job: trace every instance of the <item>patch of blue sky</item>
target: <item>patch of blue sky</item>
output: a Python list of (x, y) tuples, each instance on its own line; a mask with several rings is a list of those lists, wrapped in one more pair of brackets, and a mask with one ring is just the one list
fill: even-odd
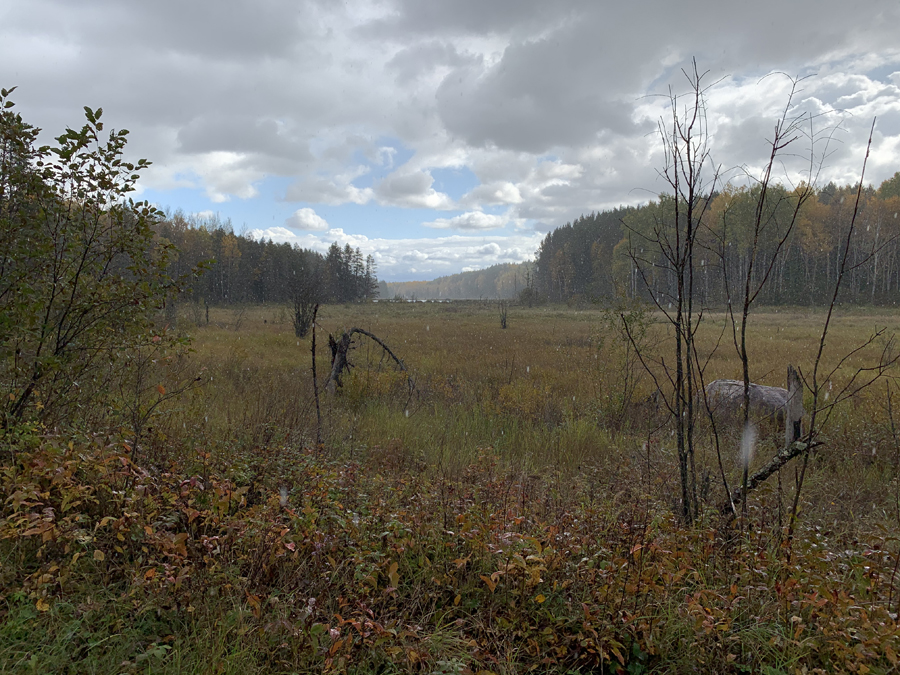
[(442, 236), (446, 231), (423, 227), (422, 223), (434, 221), (437, 217), (450, 217), (447, 212), (439, 212), (429, 209), (420, 209), (383, 206), (372, 203), (367, 205), (343, 204), (338, 206), (310, 205), (318, 215), (325, 219), (331, 228), (339, 228), (349, 234), (360, 234), (372, 238), (398, 239)]
[(897, 84), (896, 78), (892, 79), (891, 76), (892, 75), (900, 70), (900, 60), (894, 60), (890, 62), (871, 69), (866, 72), (865, 75), (874, 80), (889, 84), (892, 83)]
[(167, 212), (173, 213), (180, 211), (187, 215), (202, 212), (215, 212), (220, 205), (211, 201), (202, 189), (184, 187), (167, 190), (159, 190), (151, 188), (145, 188), (136, 199), (145, 200)]
[(226, 201), (218, 202), (212, 200), (203, 188), (179, 188), (167, 190), (158, 190), (148, 187), (141, 193), (140, 199), (149, 201), (162, 209), (173, 213), (180, 210), (187, 215), (195, 214), (216, 215), (221, 222), (230, 221), (234, 230), (240, 232), (246, 229), (263, 228), (283, 225), (285, 220), (296, 210), (297, 206), (283, 201), (283, 196), (292, 179), (285, 177), (268, 177), (254, 184), (258, 194), (254, 197), (244, 199), (233, 197)]
[(492, 215), (501, 215), (505, 213), (509, 210), (509, 206), (505, 204), (498, 204), (494, 205), (482, 205), (481, 211), (487, 214)]
[(460, 167), (456, 168), (448, 168), (432, 169), (431, 172), (434, 182), (432, 186), (436, 191), (445, 193), (452, 199), (457, 200), (480, 184), (480, 182), (476, 175), (467, 167)]

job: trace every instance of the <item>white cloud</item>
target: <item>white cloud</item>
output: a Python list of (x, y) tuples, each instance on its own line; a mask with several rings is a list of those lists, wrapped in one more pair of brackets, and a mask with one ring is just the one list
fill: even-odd
[(463, 213), (448, 219), (444, 218), (439, 218), (433, 221), (422, 223), (426, 227), (440, 229), (477, 230), (484, 230), (497, 229), (505, 226), (509, 221), (508, 215), (495, 215), (487, 214), (477, 211)]
[(294, 212), (291, 217), (285, 220), (285, 225), (290, 228), (308, 231), (324, 231), (329, 229), (329, 224), (311, 208), (301, 208)]
[[(210, 2), (110, 3), (106, 0), (6, 2), (0, 23), (0, 64), (19, 87), (13, 98), (28, 121), (47, 130), (47, 139), (81, 120), (81, 105), (102, 106), (107, 127), (130, 128), (129, 158), (146, 157), (155, 163), (140, 180), (139, 191), (155, 191), (154, 200), (190, 211), (214, 210), (240, 223), (252, 207), (261, 223), (282, 212), (281, 199), (312, 210), (319, 204), (352, 210), (364, 224), (368, 208), (389, 207), (434, 211), (416, 216), (423, 242), (439, 230), (483, 231), (501, 226), (489, 207), (505, 207), (506, 224), (530, 238), (591, 211), (644, 201), (665, 188), (656, 171), (662, 162), (655, 124), (667, 114), (668, 98), (652, 95), (685, 89), (682, 70), (695, 55), (701, 69), (711, 70), (708, 108), (714, 162), (756, 172), (766, 155), (766, 144), (790, 87), (785, 77), (763, 77), (774, 71), (805, 76), (795, 102), (824, 126), (841, 123), (819, 180), (853, 181), (858, 174), (872, 117), (879, 117), (867, 177), (877, 185), (900, 168), (900, 50), (896, 38), (900, 7), (895, 0), (869, 0), (864, 11), (843, 0), (759, 0), (750, 12), (742, 5), (727, 5), (710, 12), (662, 0), (611, 5), (582, 0), (559, 4), (527, 0), (460, 0), (452, 3), (421, 0), (325, 2), (318, 0), (229, 0), (227, 12)], [(478, 182), (435, 186), (434, 175), (443, 168), (466, 169)], [(791, 180), (798, 177), (803, 162), (787, 155), (784, 167)], [(409, 248), (429, 256), (421, 272), (436, 264), (432, 247)], [(372, 241), (391, 241), (368, 229)], [(803, 157), (802, 139), (791, 150)], [(449, 219), (442, 211), (466, 211)]]
[(464, 204), (504, 205), (519, 204), (524, 200), (518, 187), (514, 183), (507, 181), (497, 181), (493, 183), (480, 185), (469, 192), (459, 201)]
[(446, 194), (432, 189), (433, 179), (429, 171), (398, 171), (387, 176), (375, 186), (375, 194), (379, 204), (386, 205), (413, 208), (426, 208), (440, 210), (445, 210), (454, 208), (453, 200)]
[(305, 232), (300, 233), (281, 227), (251, 230), (247, 235), (254, 238), (282, 242), (325, 253), (332, 242), (361, 249), (364, 254), (372, 254), (377, 264), (379, 278), (394, 280), (409, 279), (413, 267), (417, 275), (432, 277), (460, 272), (462, 268), (479, 269), (499, 263), (531, 261), (542, 237), (533, 231), (504, 236), (489, 236), (455, 235), (432, 238), (408, 238), (402, 239), (374, 238), (346, 233), (342, 228), (334, 228), (322, 233)]

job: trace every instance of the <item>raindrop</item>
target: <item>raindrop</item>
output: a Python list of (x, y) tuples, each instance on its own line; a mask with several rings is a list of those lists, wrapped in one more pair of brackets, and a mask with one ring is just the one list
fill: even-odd
[(744, 429), (741, 440), (741, 457), (743, 466), (748, 467), (753, 457), (755, 450), (757, 441), (758, 433), (757, 427), (752, 422), (748, 422)]

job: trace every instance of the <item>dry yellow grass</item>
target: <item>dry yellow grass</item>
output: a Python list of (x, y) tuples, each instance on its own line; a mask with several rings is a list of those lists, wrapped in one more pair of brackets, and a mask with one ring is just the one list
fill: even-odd
[[(664, 496), (675, 493), (674, 442), (666, 428), (648, 426), (650, 412), (639, 401), (655, 388), (639, 367), (632, 367), (637, 389), (631, 404), (621, 399), (627, 368), (624, 339), (605, 322), (602, 309), (511, 308), (508, 328), (502, 331), (495, 302), (385, 303), (321, 307), (318, 323), (318, 370), (321, 382), (330, 368), (327, 334), (356, 326), (380, 336), (409, 367), (418, 388), (410, 400), (404, 381), (373, 342), (363, 338), (351, 357), (356, 366), (338, 397), (322, 396), (325, 442), (329, 452), (387, 453), (428, 470), (458, 472), (480, 453), (491, 452), (511, 471), (573, 474), (590, 470), (615, 480), (639, 481), (648, 491)], [(310, 374), (310, 338), (296, 339), (288, 312), (282, 307), (253, 307), (244, 309), (212, 309), (209, 324), (193, 327), (193, 368), (203, 369), (206, 384), (157, 425), (168, 435), (189, 433), (206, 447), (225, 447), (234, 441), (263, 449), (283, 443), (310, 444), (315, 437), (315, 412)], [(887, 490), (898, 454), (887, 417), (884, 382), (838, 409), (825, 431), (826, 446), (816, 455), (807, 496), (821, 517), (850, 519), (850, 513), (896, 510)], [(753, 381), (783, 387), (788, 363), (811, 373), (825, 312), (782, 307), (754, 312), (748, 337)], [(855, 309), (837, 311), (828, 337), (821, 375), (878, 329), (897, 330), (900, 314), (887, 310), (870, 311)], [(705, 379), (739, 378), (741, 370), (728, 330), (708, 364)], [(835, 375), (831, 388), (839, 387), (857, 368), (874, 363), (885, 345), (882, 338), (846, 361)], [(705, 438), (699, 443), (701, 472), (709, 477), (711, 502), (721, 497), (712, 444)], [(699, 342), (705, 359), (722, 332), (724, 316), (712, 314), (705, 319)], [(670, 350), (665, 323), (656, 315), (648, 332), (658, 355)], [(725, 462), (732, 485), (740, 474), (735, 451), (727, 444)], [(774, 453), (774, 445), (760, 444), (756, 465)], [(767, 487), (761, 499), (775, 499)], [(794, 479), (783, 475), (784, 487)]]

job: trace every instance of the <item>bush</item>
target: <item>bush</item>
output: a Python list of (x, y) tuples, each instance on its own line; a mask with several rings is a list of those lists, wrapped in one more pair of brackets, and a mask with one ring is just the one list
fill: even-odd
[(135, 164), (123, 160), (127, 130), (114, 131), (103, 137), (102, 109), (85, 108), (86, 123), (80, 131), (69, 129), (56, 139), (57, 147), (36, 147), (38, 130), (13, 111), (6, 89), (0, 91), (0, 294), (0, 422), (5, 429), (28, 416), (55, 421), (70, 419), (86, 402), (109, 388), (110, 364), (129, 349), (160, 338), (151, 334), (152, 317), (180, 287), (166, 272), (173, 245), (156, 239), (153, 227), (162, 214), (147, 202), (135, 202), (126, 197), (149, 162), (142, 159)]

